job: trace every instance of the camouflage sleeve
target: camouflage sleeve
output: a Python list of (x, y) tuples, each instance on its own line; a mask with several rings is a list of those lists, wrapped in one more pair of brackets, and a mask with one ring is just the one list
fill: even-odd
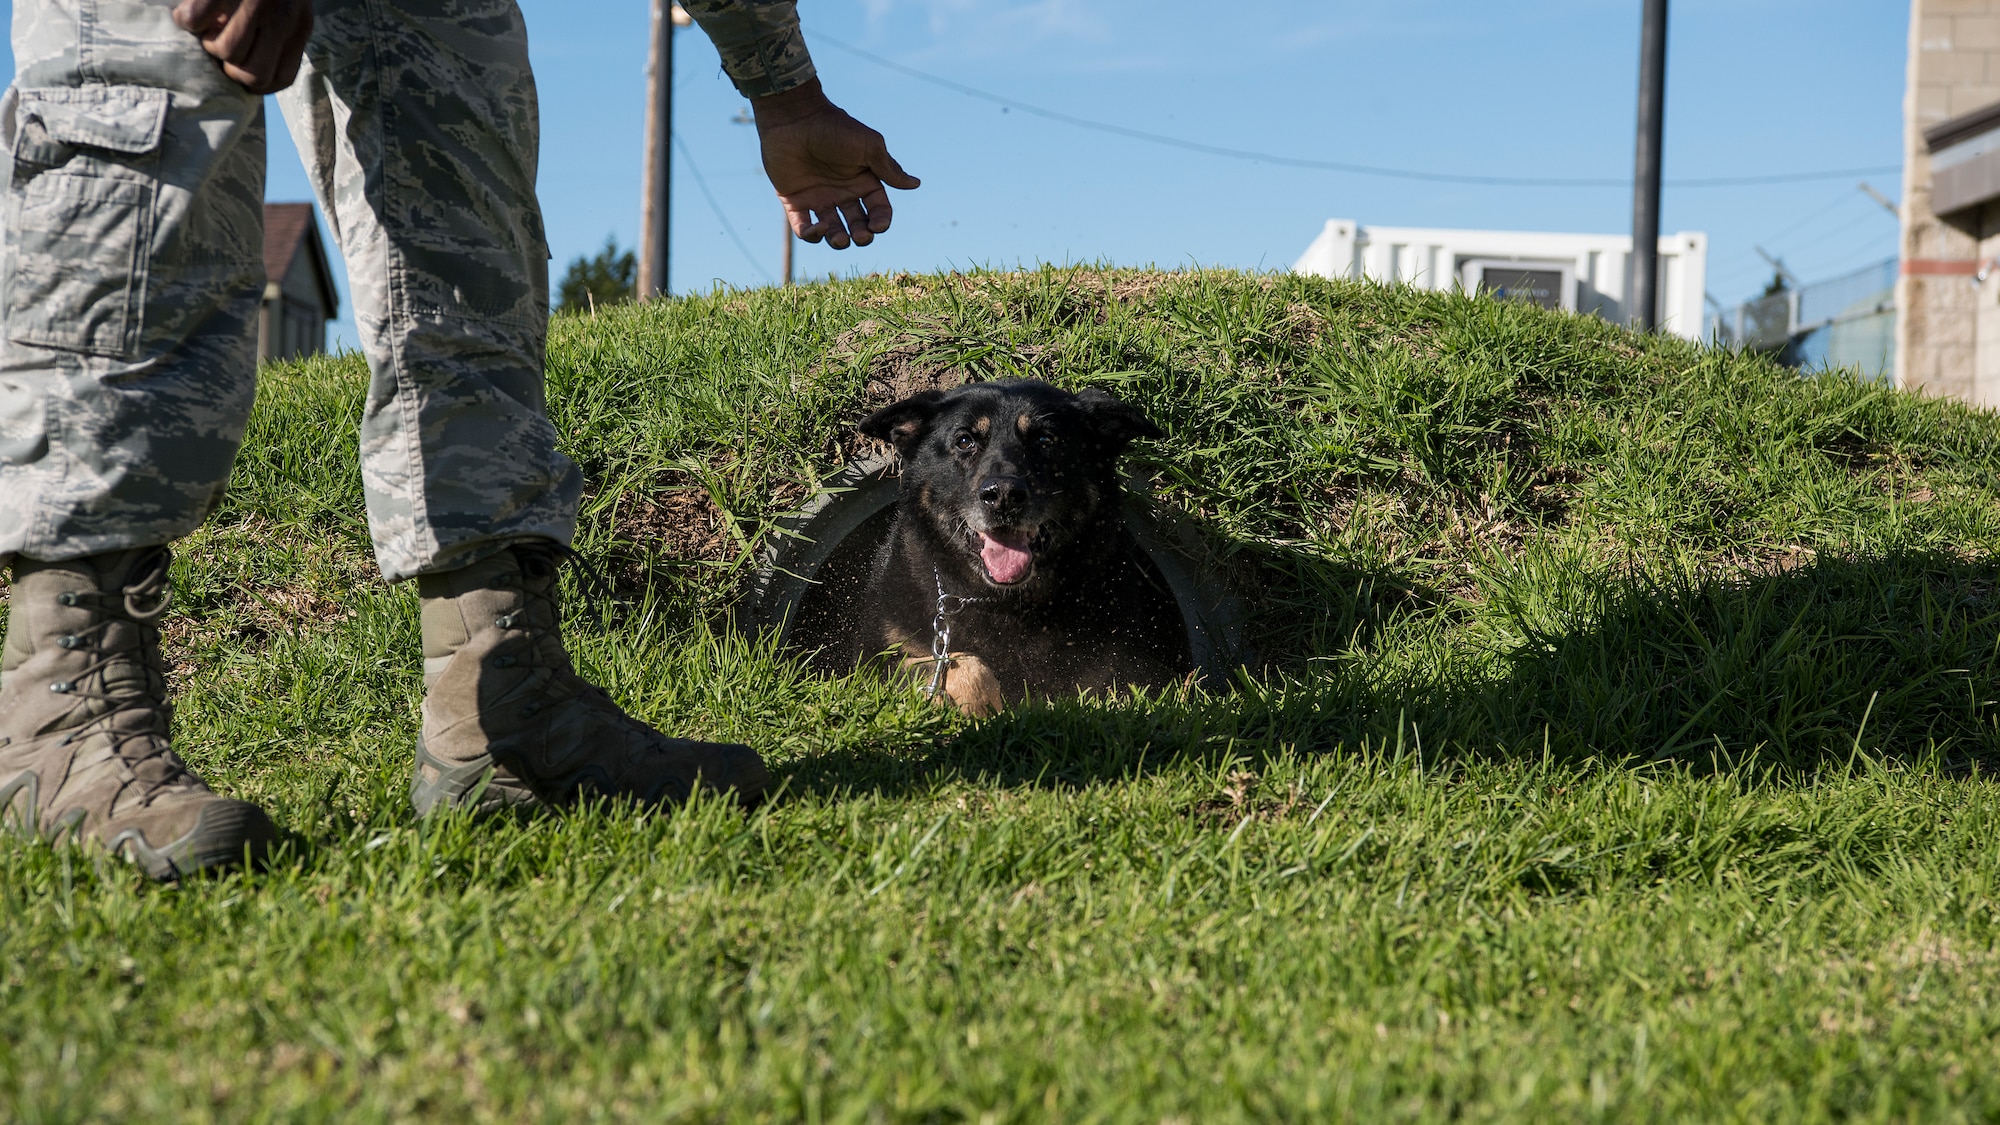
[(786, 91), (810, 81), (816, 73), (800, 30), (795, 0), (682, 0), (682, 5), (717, 47), (724, 69), (740, 93), (753, 99)]

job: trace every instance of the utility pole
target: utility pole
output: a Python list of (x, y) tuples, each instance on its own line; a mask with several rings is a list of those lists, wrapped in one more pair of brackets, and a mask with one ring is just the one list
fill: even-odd
[(1864, 181), (1857, 185), (1860, 191), (1868, 196), (1900, 221), (1901, 215), (1900, 209), (1895, 201), (1891, 199)]
[(1781, 258), (1773, 255), (1765, 250), (1760, 246), (1753, 245), (1754, 252), (1772, 266), (1777, 277), (1786, 284), (1794, 288), (1801, 288), (1801, 283), (1796, 275), (1789, 270)]
[(651, 34), (647, 79), (640, 243), (637, 258), (637, 298), (643, 302), (669, 290), (669, 269), (673, 55), (673, 29), (690, 24), (691, 18), (673, 0), (651, 0)]
[(1643, 0), (1641, 51), (1639, 74), (1638, 116), (1634, 182), (1632, 273), (1627, 305), (1629, 321), (1647, 333), (1658, 329), (1658, 299), (1657, 288), (1662, 162), (1665, 70), (1667, 35), (1667, 0)]

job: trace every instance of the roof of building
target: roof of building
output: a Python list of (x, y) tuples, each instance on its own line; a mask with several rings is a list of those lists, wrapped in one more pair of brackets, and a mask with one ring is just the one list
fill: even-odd
[(1927, 148), (1932, 153), (1991, 131), (2000, 126), (2000, 102), (1995, 102), (1929, 127), (1923, 131)]
[(314, 205), (310, 203), (264, 203), (265, 234), (264, 257), (267, 281), (281, 284), (303, 246), (310, 255), (314, 275), (321, 291), (324, 308), (330, 319), (338, 315), (338, 294), (333, 282), (327, 255), (319, 237)]

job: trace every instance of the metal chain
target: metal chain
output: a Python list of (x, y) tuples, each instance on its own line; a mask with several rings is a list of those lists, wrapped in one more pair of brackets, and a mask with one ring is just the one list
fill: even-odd
[(950, 625), (947, 619), (960, 613), (967, 605), (992, 600), (988, 598), (972, 598), (946, 593), (942, 584), (941, 573), (934, 568), (934, 576), (937, 586), (936, 612), (932, 623), (933, 631), (932, 657), (934, 669), (930, 683), (923, 690), (924, 696), (935, 699), (943, 689), (947, 670), (951, 662), (949, 649)]

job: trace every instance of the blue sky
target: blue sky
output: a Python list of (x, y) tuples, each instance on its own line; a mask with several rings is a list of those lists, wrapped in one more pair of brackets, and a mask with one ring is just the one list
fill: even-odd
[[(1077, 128), (942, 89), (841, 48), (836, 42), (1020, 102), (1197, 142), (1320, 160), (1483, 175), (1623, 179), (1632, 165), (1639, 0), (1403, 0), (1363, 4), (1302, 0), (1222, 5), (1170, 0), (806, 0), (801, 15), (825, 84), (835, 100), (885, 133), (895, 154), (926, 186), (896, 196), (896, 228), (869, 249), (799, 248), (799, 274), (1069, 262), (1285, 268), (1333, 215), (1370, 224), (1615, 232), (1629, 230), (1629, 187), (1521, 188), (1426, 183), (1299, 169), (1205, 155)], [(1908, 7), (1879, 0), (1675, 0), (1670, 30), (1666, 171), (1670, 180), (1899, 165)], [(524, 0), (543, 109), (541, 192), (557, 270), (613, 235), (625, 246), (637, 238), (647, 7), (643, 0)], [(779, 270), (781, 212), (758, 168), (753, 129), (731, 121), (743, 107), (698, 30), (682, 31), (677, 49), (676, 126), (694, 160), (676, 157), (672, 286), (681, 291), (766, 284)], [(1663, 229), (1708, 231), (1712, 239), (1708, 290), (1727, 304), (1755, 293), (1770, 274), (1751, 247), (1762, 244), (1811, 281), (1895, 254), (1896, 222), (1844, 177), (1787, 185), (1667, 190)], [(273, 129), (271, 199), (310, 198), (289, 141)], [(1893, 198), (1901, 185), (1893, 171), (1867, 177)], [(346, 311), (334, 335), (354, 339)]]

